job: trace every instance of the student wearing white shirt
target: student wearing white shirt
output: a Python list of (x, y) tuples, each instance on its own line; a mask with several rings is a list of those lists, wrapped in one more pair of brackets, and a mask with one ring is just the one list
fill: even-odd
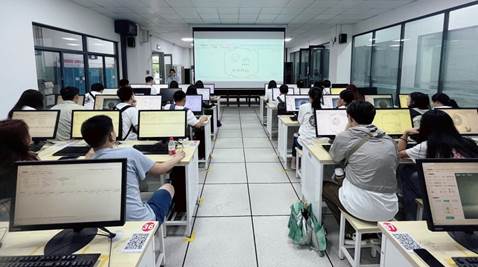
[(153, 85), (155, 84), (154, 79), (152, 76), (149, 76), (145, 77), (145, 83), (148, 85)]
[(101, 94), (102, 94), (105, 88), (104, 87), (101, 83), (95, 83), (91, 85), (90, 90), (85, 96), (84, 105), (85, 109), (89, 110), (93, 110), (94, 108), (94, 104), (96, 96), (96, 95)]
[(285, 84), (284, 84), (279, 87), (280, 95), (275, 99), (274, 103), (277, 103), (277, 114), (280, 115), (286, 115), (287, 113), (285, 102), (286, 95), (288, 94), (289, 90), (288, 86)]
[[(164, 110), (183, 110), (187, 108), (185, 108), (186, 98), (186, 93), (181, 90), (175, 92), (173, 96), (174, 104), (167, 104), (164, 108)], [(187, 121), (188, 125), (197, 128), (203, 127), (207, 122), (208, 120), (207, 116), (201, 116), (198, 120), (192, 111), (188, 109), (187, 110)]]
[(60, 110), (60, 116), (58, 124), (58, 127), (56, 135), (56, 140), (63, 141), (70, 139), (71, 126), (72, 112), (74, 110), (83, 110), (84, 107), (75, 103), (79, 97), (79, 89), (74, 87), (66, 87), (60, 90), (63, 101), (63, 103), (58, 104), (52, 107), (51, 110)]
[(118, 89), (117, 94), (120, 99), (121, 103), (116, 105), (115, 109), (120, 111), (121, 122), (122, 134), (122, 140), (136, 140), (138, 131), (138, 111), (135, 105), (136, 105), (133, 90), (130, 86), (126, 86)]
[(443, 93), (437, 93), (432, 96), (432, 104), (433, 108), (459, 108), (458, 104), (457, 103), (454, 99), (452, 99), (447, 95)]
[[(409, 158), (413, 160), (429, 158), (478, 158), (478, 147), (474, 141), (468, 138), (461, 136), (454, 124), (453, 120), (448, 114), (441, 110), (436, 109), (427, 112), (422, 115), (420, 127), (407, 130), (399, 140), (398, 149), (401, 158)], [(423, 189), (418, 181), (418, 176), (415, 168), (401, 168), (400, 173), (405, 215), (405, 219), (410, 220), (414, 220), (416, 215), (416, 209), (415, 198), (423, 198), (422, 189)], [(420, 135), (422, 142), (407, 150), (408, 138), (414, 135)]]
[(275, 80), (270, 80), (272, 81), (269, 81), (265, 94), (266, 101), (270, 101), (272, 100), (273, 102), (272, 97), (272, 90), (275, 88), (277, 88), (277, 84)]
[(31, 89), (29, 89), (24, 91), (17, 102), (8, 114), (8, 118), (11, 118), (12, 116), (13, 111), (20, 110), (41, 110), (44, 108), (43, 99), (43, 94), (37, 90)]

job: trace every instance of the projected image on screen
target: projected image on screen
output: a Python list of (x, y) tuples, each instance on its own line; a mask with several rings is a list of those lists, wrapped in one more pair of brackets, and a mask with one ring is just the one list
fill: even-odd
[(265, 81), (274, 80), (278, 83), (282, 83), (283, 77), (284, 47), (284, 32), (281, 28), (279, 31), (259, 31), (255, 30), (245, 31), (232, 31), (227, 29), (216, 31), (205, 29), (194, 29), (194, 55), (195, 75), (197, 80), (201, 80), (205, 82), (214, 82), (218, 88), (262, 88)]
[(458, 187), (461, 202), (465, 219), (478, 219), (478, 198), (476, 198), (476, 193), (478, 189), (478, 173), (456, 173), (455, 175)]

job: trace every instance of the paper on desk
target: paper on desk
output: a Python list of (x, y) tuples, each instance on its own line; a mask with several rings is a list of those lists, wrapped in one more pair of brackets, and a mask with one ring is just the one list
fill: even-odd
[(147, 238), (148, 238), (149, 233), (134, 233), (128, 241), (123, 249), (124, 254), (125, 253), (139, 253), (143, 251), (145, 247)]
[(415, 249), (420, 249), (421, 247), (419, 243), (410, 235), (407, 233), (392, 233), (391, 235), (395, 238), (404, 249), (408, 251), (411, 251)]

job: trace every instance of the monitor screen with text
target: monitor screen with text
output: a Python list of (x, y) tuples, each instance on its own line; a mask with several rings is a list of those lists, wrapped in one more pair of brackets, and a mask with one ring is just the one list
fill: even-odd
[(72, 112), (72, 126), (71, 135), (72, 139), (82, 139), (81, 128), (83, 123), (90, 118), (99, 115), (103, 115), (107, 116), (111, 118), (113, 123), (113, 128), (118, 138), (121, 134), (120, 129), (120, 111), (100, 111), (80, 110)]
[(161, 110), (162, 102), (162, 97), (159, 95), (135, 95), (136, 107), (139, 110)]
[(165, 138), (176, 137), (180, 138), (186, 136), (186, 110), (176, 110), (172, 111), (168, 110), (163, 110), (161, 111), (139, 111), (139, 131), (138, 135), (139, 139), (152, 139)]
[(189, 109), (194, 112), (202, 112), (202, 95), (188, 95), (187, 94), (186, 99), (185, 107)]
[(335, 136), (345, 130), (348, 122), (347, 112), (343, 109), (320, 109), (315, 111), (315, 115), (316, 131), (317, 137), (328, 137)]
[(54, 110), (48, 110), (46, 111), (14, 111), (12, 114), (12, 119), (19, 120), (23, 120), (27, 125), (29, 129), (29, 133), (32, 138), (47, 139), (54, 139), (56, 136), (56, 131), (58, 124), (60, 111)]
[(208, 88), (197, 88), (197, 92), (198, 94), (203, 96), (203, 100), (205, 101), (209, 101), (210, 99), (210, 89)]
[(94, 109), (95, 110), (114, 110), (117, 104), (121, 102), (118, 96), (116, 95), (99, 94), (95, 96)]
[(212, 96), (215, 92), (215, 84), (204, 84), (204, 88), (209, 88), (210, 90), (210, 94), (212, 94)]
[(407, 130), (413, 127), (410, 113), (409, 109), (377, 109), (375, 117), (373, 121), (374, 125), (385, 132), (386, 134), (391, 135), (401, 135)]

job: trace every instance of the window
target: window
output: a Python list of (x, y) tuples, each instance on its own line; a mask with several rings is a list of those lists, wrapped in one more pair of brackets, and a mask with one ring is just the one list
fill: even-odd
[(293, 65), (293, 80), (295, 84), (299, 79), (300, 61), (300, 53), (301, 52), (297, 51), (291, 54), (291, 61)]
[(87, 37), (87, 42), (88, 52), (93, 52), (97, 53), (114, 55), (115, 53), (115, 46), (114, 42), (102, 40), (97, 38)]
[(82, 36), (77, 34), (70, 33), (33, 25), (34, 41), (35, 46), (52, 48), (56, 48), (70, 50), (82, 51), (83, 49)]
[(309, 63), (309, 49), (300, 49), (300, 66), (299, 73), (300, 79), (304, 81), (306, 83), (304, 84), (308, 84)]
[(438, 87), (442, 38), (443, 33), (444, 13), (438, 15), (410, 22), (405, 24), (405, 30), (403, 42), (403, 53), (401, 79), (401, 93), (410, 93), (416, 91), (422, 92), (431, 95), (437, 91)]
[(478, 50), (476, 49), (478, 46), (478, 5), (468, 7), (452, 11), (449, 16), (448, 35), (446, 45), (446, 53), (443, 66), (444, 70), (443, 85), (443, 92), (448, 94), (457, 101), (460, 106), (467, 106), (476, 107), (478, 102), (478, 89), (476, 86), (478, 83)]
[[(56, 52), (40, 51), (35, 51), (36, 66), (38, 87), (40, 91), (47, 95), (59, 94), (61, 85), (61, 74), (60, 53)], [(54, 97), (52, 101), (49, 101), (51, 98), (45, 98), (44, 106), (51, 106), (55, 104)]]
[(328, 44), (325, 45), (311, 46), (309, 48), (311, 52), (310, 63), (310, 71), (309, 75), (311, 84), (312, 82), (328, 79), (329, 51)]
[(377, 87), (379, 94), (396, 94), (398, 71), (399, 63), (400, 39), (401, 25), (376, 31), (373, 47), (372, 58), (372, 70), (371, 74), (372, 78), (372, 87)]
[(88, 68), (89, 80), (88, 78), (89, 83), (88, 88), (90, 88), (92, 84), (97, 83), (101, 83), (105, 80), (104, 79), (103, 56), (89, 55), (88, 58)]
[(164, 71), (161, 71), (161, 63), (160, 57), (161, 59), (161, 54), (159, 53), (153, 53), (152, 58), (152, 73), (154, 80), (156, 84), (160, 84), (161, 81), (165, 82), (165, 81), (164, 77), (161, 77), (163, 72)]
[(353, 47), (352, 66), (352, 83), (359, 87), (366, 87), (370, 86), (370, 69), (371, 63), (372, 43), (373, 33), (369, 33), (354, 37)]
[(85, 94), (85, 73), (84, 58), (82, 54), (75, 54), (63, 53), (63, 87), (71, 86), (76, 87), (80, 89), (80, 94)]
[(106, 84), (106, 88), (116, 88), (118, 85), (118, 70), (116, 60), (116, 58), (112, 57), (105, 57), (105, 70)]

